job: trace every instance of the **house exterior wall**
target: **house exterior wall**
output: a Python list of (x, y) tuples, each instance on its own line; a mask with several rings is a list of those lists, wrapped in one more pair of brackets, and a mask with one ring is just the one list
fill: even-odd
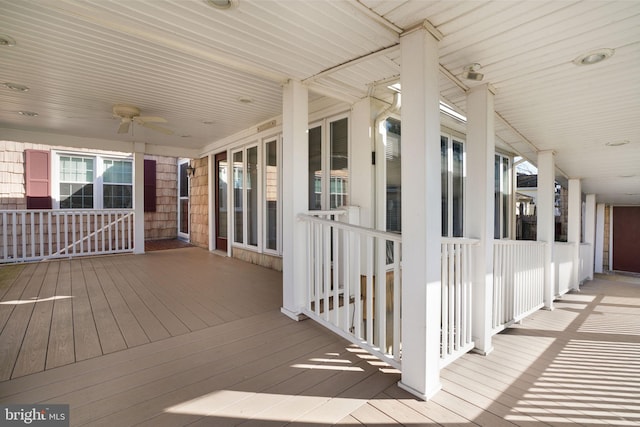
[(208, 157), (205, 157), (191, 161), (191, 165), (195, 168), (195, 172), (190, 181), (190, 201), (191, 205), (190, 242), (194, 245), (208, 249), (209, 245), (208, 208)]
[[(25, 176), (25, 150), (43, 150), (47, 151), (58, 150), (90, 154), (115, 154), (113, 152), (58, 146), (9, 141), (0, 141), (0, 210), (23, 210), (27, 208), (26, 199)], [(145, 159), (156, 160), (156, 212), (145, 212), (145, 239), (164, 239), (175, 238), (177, 234), (177, 166), (175, 157), (145, 155)]]
[(156, 161), (156, 212), (145, 212), (145, 240), (173, 239), (177, 237), (177, 163), (175, 157), (167, 157), (161, 156), (145, 155), (145, 159)]

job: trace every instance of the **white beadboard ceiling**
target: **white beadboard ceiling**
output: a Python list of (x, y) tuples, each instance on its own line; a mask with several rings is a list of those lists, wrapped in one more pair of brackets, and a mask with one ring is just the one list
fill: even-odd
[[(14, 38), (16, 46), (0, 46), (0, 83), (14, 83), (29, 86), (29, 92), (17, 92), (0, 85), (0, 135), (59, 135), (117, 141), (143, 141), (149, 144), (196, 153), (222, 139), (281, 114), (281, 85), (289, 79), (302, 80), (311, 88), (313, 101), (325, 95), (351, 103), (368, 95), (389, 99), (388, 84), (400, 76), (399, 40), (401, 32), (427, 20), (445, 37), (439, 42), (441, 98), (464, 113), (466, 90), (476, 84), (460, 77), (466, 64), (480, 62), (486, 81), (495, 87), (497, 146), (535, 160), (536, 150), (554, 150), (560, 176), (582, 179), (583, 193), (595, 193), (599, 202), (640, 205), (640, 1), (553, 1), (297, 0), (238, 0), (236, 8), (218, 11), (203, 0), (164, 0), (142, 1), (118, 0), (0, 0), (0, 34)], [(118, 120), (112, 118), (111, 106), (122, 103), (140, 107), (142, 115), (163, 117), (175, 135), (168, 136), (134, 125), (130, 134), (117, 135)], [(600, 48), (616, 49), (613, 58), (591, 66), (576, 66), (571, 61), (580, 54)], [(36, 111), (37, 117), (22, 116), (18, 111)], [(629, 141), (626, 145), (611, 147), (606, 142)]]

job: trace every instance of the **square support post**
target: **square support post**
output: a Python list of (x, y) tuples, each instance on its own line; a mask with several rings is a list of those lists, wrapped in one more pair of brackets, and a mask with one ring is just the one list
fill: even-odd
[(555, 233), (555, 161), (553, 151), (540, 151), (538, 155), (537, 223), (537, 240), (546, 243), (545, 256), (544, 287), (544, 309), (553, 310), (553, 302), (556, 296), (555, 275), (555, 268), (553, 260)]
[(593, 280), (594, 273), (596, 226), (596, 198), (595, 194), (587, 194), (586, 197), (585, 222), (585, 231), (584, 242), (590, 245), (589, 254), (589, 258), (587, 261), (587, 280)]
[(594, 264), (594, 273), (604, 273), (604, 246), (605, 224), (605, 211), (606, 207), (604, 203), (598, 203), (596, 207), (596, 226), (595, 233), (594, 256), (595, 259)]
[(402, 145), (401, 149), (402, 209), (403, 276), (402, 293), (402, 374), (400, 387), (423, 399), (428, 399), (440, 389), (441, 269), (440, 142), (439, 89), (439, 69), (437, 39), (424, 25), (401, 36), (401, 82), (403, 95), (402, 116)]
[(467, 176), (466, 183), (467, 205), (465, 209), (465, 234), (480, 241), (473, 254), (473, 285), (472, 334), (476, 351), (482, 354), (487, 354), (491, 352), (493, 293), (493, 264), (494, 220), (495, 118), (494, 100), (495, 92), (491, 85), (487, 84), (470, 89), (467, 96)]
[(579, 290), (580, 278), (580, 249), (582, 225), (582, 202), (581, 183), (580, 179), (571, 178), (568, 182), (568, 219), (567, 240), (572, 245), (573, 251), (573, 255), (572, 272), (570, 285), (572, 290)]
[(134, 142), (133, 165), (133, 171), (134, 187), (133, 194), (134, 198), (133, 202), (134, 214), (134, 254), (145, 254), (144, 211), (144, 161), (145, 143)]
[(307, 260), (306, 236), (304, 224), (296, 220), (297, 214), (307, 212), (308, 191), (308, 89), (298, 81), (289, 81), (283, 88), (283, 163), (282, 167), (283, 221), (283, 306), (281, 311), (296, 321), (304, 318), (302, 311), (304, 306), (307, 282), (305, 275)]

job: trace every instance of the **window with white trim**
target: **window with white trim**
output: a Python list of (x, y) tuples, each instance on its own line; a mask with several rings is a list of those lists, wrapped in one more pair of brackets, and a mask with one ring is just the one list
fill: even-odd
[(91, 155), (71, 153), (57, 153), (53, 158), (53, 185), (55, 202), (55, 207), (62, 209), (130, 209), (133, 205), (133, 165), (130, 158), (115, 158), (111, 156)]
[(463, 237), (464, 200), (464, 141), (461, 139), (448, 134), (441, 134), (441, 179), (442, 227), (442, 237)]
[(512, 184), (511, 181), (511, 158), (496, 152), (494, 164), (494, 239), (508, 239), (510, 234), (509, 230), (510, 226)]
[(280, 231), (281, 227), (280, 188), (280, 135), (263, 139), (260, 143), (253, 143), (231, 152), (233, 181), (233, 241), (234, 245), (277, 255), (280, 251)]
[(309, 210), (324, 210), (335, 209), (349, 204), (349, 126), (348, 117), (343, 116), (326, 119), (310, 126), (308, 140), (309, 148), (308, 166)]

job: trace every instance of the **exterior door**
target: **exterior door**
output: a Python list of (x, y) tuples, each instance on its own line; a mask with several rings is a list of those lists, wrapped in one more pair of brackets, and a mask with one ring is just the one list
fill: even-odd
[(613, 270), (629, 272), (640, 273), (640, 207), (613, 207)]
[(189, 180), (187, 168), (190, 162), (187, 159), (179, 161), (178, 166), (178, 236), (180, 239), (189, 240)]
[(228, 199), (227, 195), (228, 187), (228, 170), (227, 153), (223, 152), (215, 155), (215, 163), (214, 167), (215, 175), (215, 205), (216, 213), (215, 217), (216, 249), (227, 252), (228, 213), (227, 206)]

